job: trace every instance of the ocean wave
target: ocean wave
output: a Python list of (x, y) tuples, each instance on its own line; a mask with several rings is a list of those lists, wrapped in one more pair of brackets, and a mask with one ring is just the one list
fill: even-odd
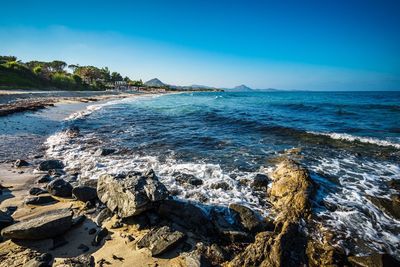
[[(88, 144), (95, 138), (94, 134), (88, 134), (80, 138), (70, 139), (65, 132), (58, 132), (48, 138), (45, 144), (48, 147), (46, 152), (49, 157), (62, 159), (66, 166), (66, 171), (74, 172), (78, 170), (80, 171), (79, 179), (97, 179), (103, 174), (117, 174), (132, 171), (145, 171), (151, 168), (158, 174), (159, 178), (176, 197), (209, 205), (214, 205), (227, 207), (230, 203), (240, 203), (250, 207), (265, 215), (269, 213), (260, 202), (258, 196), (255, 194), (250, 185), (255, 173), (247, 172), (240, 172), (230, 173), (223, 170), (219, 164), (214, 164), (202, 162), (178, 162), (172, 155), (161, 161), (160, 159), (154, 156), (138, 155), (140, 154), (120, 155), (116, 154), (105, 157), (97, 156), (94, 153), (98, 147), (94, 146), (89, 148)], [(176, 178), (177, 174), (190, 175), (202, 180), (202, 184), (198, 186), (179, 183)], [(266, 172), (271, 171), (268, 169), (263, 169), (259, 172)], [(246, 184), (242, 183), (247, 180)], [(222, 186), (215, 186), (218, 184)]]
[(327, 136), (333, 139), (339, 140), (343, 140), (353, 142), (357, 141), (358, 142), (372, 144), (380, 146), (389, 146), (394, 147), (398, 149), (400, 149), (400, 143), (395, 143), (390, 141), (369, 137), (363, 137), (342, 133), (327, 132), (323, 132), (307, 131), (307, 133), (318, 135)]

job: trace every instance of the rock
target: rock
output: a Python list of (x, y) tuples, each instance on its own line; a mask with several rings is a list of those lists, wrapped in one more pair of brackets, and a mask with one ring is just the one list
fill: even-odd
[(64, 164), (59, 160), (45, 160), (40, 163), (38, 169), (41, 171), (48, 171), (52, 169), (62, 169), (64, 168)]
[(89, 255), (80, 255), (80, 256), (73, 258), (68, 258), (63, 260), (62, 265), (58, 265), (60, 266), (77, 267), (94, 267), (95, 265), (95, 260), (93, 256)]
[(250, 244), (245, 250), (237, 255), (230, 263), (231, 266), (307, 266), (308, 260), (312, 255), (306, 255), (307, 244), (308, 240), (300, 225), (300, 221), (306, 221), (311, 215), (311, 206), (309, 198), (313, 189), (312, 181), (307, 170), (293, 160), (285, 159), (277, 166), (272, 175), (273, 182), (269, 194), (270, 199), (275, 215), (275, 232), (270, 232), (266, 231), (258, 233), (254, 243)]
[(60, 178), (59, 178), (52, 181), (47, 185), (47, 189), (51, 195), (52, 195), (60, 197), (71, 197), (72, 195), (72, 185), (66, 181)]
[(0, 211), (0, 230), (12, 224), (13, 224), (14, 221), (12, 217), (8, 214), (2, 211)]
[(223, 182), (218, 182), (210, 185), (210, 188), (215, 189), (221, 189), (226, 191), (231, 189), (231, 188), (227, 183), (222, 181)]
[(215, 230), (211, 221), (209, 218), (201, 209), (194, 205), (186, 202), (182, 202), (174, 200), (164, 200), (160, 205), (158, 211), (159, 215), (172, 221), (192, 231), (196, 232), (205, 236), (213, 236)]
[(203, 182), (202, 180), (197, 178), (193, 175), (183, 173), (179, 173), (174, 175), (177, 182), (182, 185), (187, 184), (195, 186), (198, 186), (203, 184)]
[(52, 179), (50, 175), (49, 174), (45, 174), (41, 176), (41, 178), (40, 176), (36, 182), (39, 183), (47, 183), (51, 181), (52, 181)]
[(108, 234), (108, 230), (106, 228), (102, 228), (99, 232), (97, 232), (92, 242), (92, 246), (99, 246), (101, 242)]
[(310, 176), (308, 170), (304, 168), (293, 160), (287, 159), (279, 163), (272, 175), (273, 182), (269, 192), (270, 201), (275, 209), (279, 214), (279, 218), (277, 220), (289, 220), (297, 221), (300, 217), (307, 218), (311, 213), (311, 207), (309, 199), (313, 189), (313, 184)]
[(385, 213), (390, 216), (398, 220), (400, 220), (400, 196), (398, 195), (392, 195), (390, 199), (379, 197), (367, 196), (367, 197), (371, 202)]
[(96, 217), (94, 221), (95, 221), (96, 225), (99, 225), (97, 226), (101, 227), (104, 221), (112, 217), (113, 215), (111, 211), (107, 208), (103, 208)]
[(93, 187), (86, 186), (80, 185), (81, 186), (77, 186), (72, 189), (72, 195), (78, 200), (85, 202), (96, 199), (97, 197), (97, 189)]
[(114, 153), (115, 151), (116, 153), (116, 149), (108, 148), (100, 148), (96, 150), (95, 155), (96, 156), (106, 156)]
[(165, 199), (168, 195), (168, 191), (164, 185), (160, 182), (159, 182), (152, 169), (145, 174), (134, 172), (121, 176), (114, 176), (106, 174), (101, 176), (98, 181), (97, 192), (99, 199), (113, 212), (117, 213), (122, 218), (140, 214), (141, 213), (152, 208), (154, 203)]
[(248, 243), (254, 241), (254, 238), (246, 232), (245, 233), (235, 219), (233, 223), (231, 220), (232, 219), (230, 215), (226, 214), (222, 211), (218, 210), (217, 208), (213, 208), (210, 213), (212, 222), (214, 227), (221, 237), (230, 241), (231, 242), (240, 242), (238, 243), (244, 242)]
[(30, 195), (34, 195), (36, 196), (42, 194), (48, 193), (47, 191), (41, 188), (35, 187), (34, 187), (30, 189), (29, 192)]
[(152, 230), (144, 236), (137, 242), (138, 249), (146, 247), (150, 250), (152, 256), (156, 256), (161, 254), (167, 251), (178, 244), (186, 236), (181, 232), (173, 230), (167, 226), (162, 227), (157, 229)]
[(230, 203), (229, 208), (234, 217), (238, 222), (240, 224), (241, 228), (247, 231), (254, 233), (259, 232), (265, 230), (265, 225), (263, 221), (261, 219), (254, 211), (249, 208), (239, 204), (231, 204)]
[(400, 266), (400, 261), (397, 260), (392, 256), (388, 254), (373, 254), (369, 256), (354, 256), (348, 257), (348, 260), (351, 265), (351, 266), (358, 267), (395, 267)]
[(51, 266), (52, 259), (53, 259), (52, 255), (48, 253), (45, 253), (35, 257), (24, 264), (25, 267), (47, 267)]
[(256, 175), (251, 185), (253, 188), (258, 190), (262, 189), (266, 189), (268, 186), (269, 180), (267, 175), (263, 174), (256, 174)]
[(29, 166), (29, 163), (27, 161), (20, 159), (18, 159), (14, 162), (13, 166), (16, 167), (16, 168)]
[(47, 212), (43, 214), (38, 215), (26, 220), (21, 221), (5, 228), (1, 231), (1, 235), (6, 238), (15, 239), (30, 240), (51, 238), (62, 234), (70, 228), (72, 224), (72, 211), (68, 209), (62, 209), (60, 210), (55, 210)]
[(59, 201), (55, 199), (51, 196), (45, 195), (39, 195), (41, 196), (37, 196), (29, 197), (25, 198), (24, 203), (28, 205), (43, 205), (53, 203), (55, 203)]

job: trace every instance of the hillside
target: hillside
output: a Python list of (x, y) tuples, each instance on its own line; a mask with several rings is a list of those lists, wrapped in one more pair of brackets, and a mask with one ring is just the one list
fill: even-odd
[(167, 85), (165, 84), (158, 79), (157, 78), (153, 78), (155, 79), (152, 79), (144, 83), (145, 86), (154, 87), (163, 87)]

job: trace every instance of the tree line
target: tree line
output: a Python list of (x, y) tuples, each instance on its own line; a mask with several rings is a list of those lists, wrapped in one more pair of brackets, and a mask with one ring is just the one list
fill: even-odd
[(35, 84), (35, 78), (37, 78), (36, 82), (45, 85), (59, 87), (65, 89), (89, 89), (102, 90), (114, 87), (115, 82), (123, 81), (132, 86), (143, 86), (142, 80), (132, 80), (128, 77), (123, 77), (119, 72), (112, 72), (106, 67), (100, 68), (93, 66), (82, 66), (74, 64), (68, 65), (65, 61), (55, 60), (50, 62), (40, 61), (33, 61), (23, 62), (19, 60), (14, 56), (0, 56), (0, 72), (11, 73), (8, 78), (6, 77), (0, 78), (0, 83), (9, 84), (27, 83)]

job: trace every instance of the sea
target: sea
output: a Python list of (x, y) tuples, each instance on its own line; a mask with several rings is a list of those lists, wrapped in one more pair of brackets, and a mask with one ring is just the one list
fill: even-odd
[[(270, 174), (279, 158), (292, 157), (308, 169), (316, 186), (316, 192), (312, 199), (313, 211), (316, 220), (333, 233), (338, 243), (350, 253), (361, 255), (373, 252), (384, 252), (400, 256), (400, 221), (374, 204), (371, 199), (378, 197), (388, 199), (397, 192), (388, 185), (391, 181), (400, 179), (400, 92), (320, 92), (276, 91), (270, 92), (200, 92), (145, 96), (92, 105), (65, 118), (57, 129), (46, 137), (45, 144), (47, 156), (64, 160), (68, 170), (80, 172), (80, 179), (97, 179), (101, 174), (153, 169), (175, 198), (194, 203), (207, 211), (211, 207), (226, 207), (231, 203), (238, 203), (248, 206), (264, 216), (270, 216), (270, 206), (266, 193), (254, 190), (250, 183), (258, 173)], [(202, 185), (182, 184), (175, 178), (180, 175), (190, 175), (202, 180)], [(78, 127), (81, 134), (76, 138), (68, 138), (64, 130), (72, 127)], [(107, 156), (99, 156), (94, 152), (100, 148), (114, 148), (116, 152)]]

